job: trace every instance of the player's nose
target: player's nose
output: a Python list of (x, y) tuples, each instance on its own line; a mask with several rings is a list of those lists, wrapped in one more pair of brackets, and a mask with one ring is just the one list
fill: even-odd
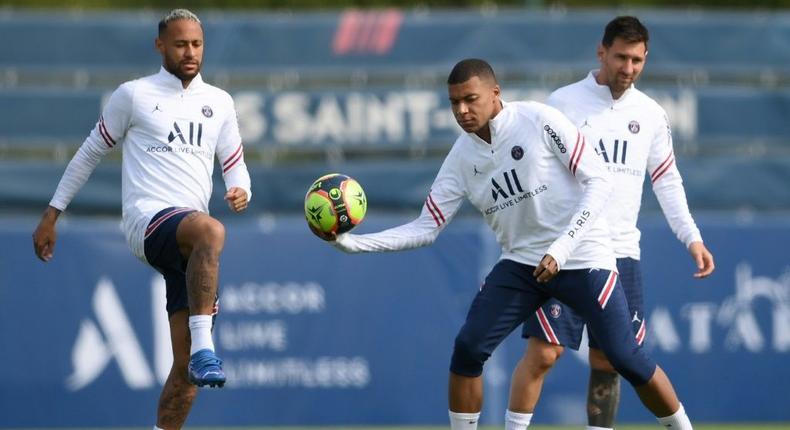
[(634, 65), (633, 61), (629, 59), (630, 60), (625, 61), (624, 65), (623, 66), (623, 72), (629, 75), (633, 74), (634, 70)]

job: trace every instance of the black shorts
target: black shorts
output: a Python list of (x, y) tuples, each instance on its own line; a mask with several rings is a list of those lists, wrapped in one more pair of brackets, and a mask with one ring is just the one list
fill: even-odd
[(166, 283), (166, 307), (169, 317), (177, 311), (189, 308), (186, 282), (186, 273), (187, 260), (181, 254), (176, 238), (177, 227), (183, 218), (196, 210), (182, 207), (169, 207), (159, 212), (151, 219), (145, 233), (144, 246), (145, 256), (149, 264), (164, 276)]
[(649, 381), (655, 370), (656, 363), (639, 347), (633, 334), (628, 306), (617, 272), (604, 269), (592, 268), (560, 271), (553, 279), (546, 283), (538, 283), (533, 275), (535, 267), (508, 260), (500, 260), (492, 269), (470, 307), (466, 320), (456, 339), (450, 370), (455, 374), (472, 377), (480, 376), (483, 364), (502, 340), (520, 324), (526, 321), (550, 298), (558, 299), (569, 308), (574, 310), (588, 324), (591, 337), (595, 337), (601, 349), (618, 372), (634, 386), (639, 386)]
[[(556, 299), (548, 299), (523, 326), (522, 337), (526, 338), (534, 336), (549, 343), (561, 345), (575, 350), (579, 349), (585, 322), (572, 309)], [(646, 336), (646, 323), (643, 304), (643, 293), (641, 269), (639, 260), (631, 258), (617, 258), (617, 266), (621, 284), (625, 293), (631, 318), (631, 326), (638, 345), (642, 346)], [(589, 347), (600, 349), (594, 336), (589, 336)]]

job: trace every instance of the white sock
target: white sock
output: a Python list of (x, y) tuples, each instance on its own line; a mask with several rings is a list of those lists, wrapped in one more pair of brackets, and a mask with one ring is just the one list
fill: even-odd
[(663, 426), (667, 428), (671, 428), (673, 430), (694, 430), (687, 415), (682, 404), (680, 404), (679, 409), (673, 414), (669, 416), (657, 418), (658, 422)]
[(603, 427), (592, 426), (588, 426), (587, 425), (586, 430), (614, 430), (613, 428)]
[(460, 413), (449, 411), (450, 425), (451, 430), (476, 430), (478, 425), (480, 414), (479, 412), (475, 413)]
[(211, 334), (212, 322), (212, 315), (195, 315), (189, 317), (189, 326), (191, 334), (191, 342), (190, 355), (191, 355), (203, 349), (209, 349), (214, 351), (214, 346)]
[(159, 426), (154, 426), (153, 430), (165, 430), (158, 427)]
[(526, 430), (529, 426), (533, 413), (517, 413), (507, 409), (505, 416), (505, 425), (506, 430)]

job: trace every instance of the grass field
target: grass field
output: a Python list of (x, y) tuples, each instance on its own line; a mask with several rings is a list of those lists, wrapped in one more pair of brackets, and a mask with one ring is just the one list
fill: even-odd
[[(347, 430), (449, 430), (449, 426), (415, 427), (267, 427), (237, 428), (233, 430)], [(752, 425), (746, 424), (740, 425), (722, 424), (694, 425), (695, 430), (790, 430), (790, 423), (785, 424), (767, 425), (756, 424)], [(582, 430), (583, 426), (579, 425), (575, 426), (556, 426), (536, 425), (529, 427), (529, 430)], [(657, 424), (650, 424), (646, 425), (630, 425), (618, 426), (616, 430), (654, 430), (661, 429), (661, 426)], [(505, 426), (481, 426), (478, 430), (502, 430)], [(204, 428), (200, 430), (221, 430), (213, 428)]]
[[(447, 430), (450, 426), (412, 427), (373, 427), (351, 426), (345, 427), (336, 426), (332, 427), (208, 427), (187, 427), (196, 430)], [(694, 430), (790, 430), (790, 423), (778, 424), (704, 424), (694, 425)], [(583, 430), (583, 425), (569, 426), (557, 426), (535, 425), (530, 426), (529, 430)], [(648, 424), (646, 425), (626, 425), (618, 426), (616, 430), (656, 430), (662, 428), (657, 424)], [(73, 430), (150, 430), (150, 427), (135, 427), (133, 428), (69, 428)], [(502, 430), (504, 426), (481, 426), (478, 430)], [(52, 429), (27, 429), (5, 429), (9, 430), (68, 430), (64, 428)]]

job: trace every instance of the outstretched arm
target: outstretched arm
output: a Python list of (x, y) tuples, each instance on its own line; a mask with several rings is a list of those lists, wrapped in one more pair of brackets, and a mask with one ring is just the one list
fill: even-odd
[[(459, 167), (458, 146), (454, 146), (446, 158), (435, 179), (424, 203), (419, 217), (406, 224), (376, 233), (360, 235), (346, 233), (338, 236), (331, 243), (339, 249), (349, 253), (393, 251), (411, 249), (432, 244), (459, 209), (466, 195), (462, 177), (458, 172)], [(335, 237), (322, 237), (331, 241)]]
[(338, 236), (331, 243), (342, 251), (351, 253), (366, 252), (380, 252), (406, 250), (426, 246), (432, 244), (457, 211), (462, 201), (461, 195), (455, 198), (445, 195), (439, 198), (442, 193), (436, 193), (432, 190), (425, 202), (419, 217), (408, 223), (376, 233), (359, 235), (346, 233)]

